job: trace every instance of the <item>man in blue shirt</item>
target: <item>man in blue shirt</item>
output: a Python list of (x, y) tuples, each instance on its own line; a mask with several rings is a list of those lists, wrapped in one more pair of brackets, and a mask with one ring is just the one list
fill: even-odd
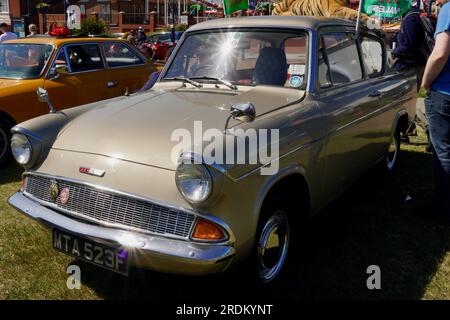
[(436, 203), (435, 217), (450, 223), (450, 0), (436, 0), (436, 6), (442, 6), (438, 18), (435, 37), (436, 41), (434, 49), (427, 62), (423, 79), (423, 85), (428, 94), (425, 103), (427, 117), (429, 121), (430, 138), (433, 149), (433, 163), (436, 181)]

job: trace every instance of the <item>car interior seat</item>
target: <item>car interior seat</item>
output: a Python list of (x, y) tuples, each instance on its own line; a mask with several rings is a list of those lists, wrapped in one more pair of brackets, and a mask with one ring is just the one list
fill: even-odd
[(266, 47), (261, 49), (258, 56), (253, 74), (253, 80), (254, 84), (284, 86), (286, 80), (287, 68), (287, 61), (285, 51), (279, 48)]

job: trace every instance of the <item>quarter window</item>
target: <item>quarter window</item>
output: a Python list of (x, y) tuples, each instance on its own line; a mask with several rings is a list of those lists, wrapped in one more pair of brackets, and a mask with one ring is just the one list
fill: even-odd
[(332, 85), (337, 85), (351, 82), (362, 79), (363, 75), (357, 47), (355, 40), (353, 38), (352, 34), (348, 33), (336, 33), (323, 35), (320, 46), (319, 71), (319, 80), (321, 87), (326, 87)]
[(367, 74), (371, 77), (375, 76), (383, 72), (383, 48), (382, 43), (378, 41), (368, 37), (364, 37), (362, 40), (361, 45), (363, 61), (366, 68)]
[(137, 65), (145, 63), (142, 59), (127, 46), (121, 43), (115, 42), (107, 42), (103, 44), (106, 60), (108, 67), (121, 67), (128, 66)]
[(96, 70), (103, 69), (104, 67), (101, 56), (99, 46), (96, 44), (84, 44), (80, 45), (71, 45), (67, 47), (67, 54), (69, 61), (70, 67), (72, 72), (79, 72)]

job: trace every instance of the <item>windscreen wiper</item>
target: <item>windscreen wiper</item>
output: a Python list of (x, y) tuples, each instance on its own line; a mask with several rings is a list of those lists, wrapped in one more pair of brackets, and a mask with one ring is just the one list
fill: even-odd
[(192, 77), (189, 79), (198, 80), (210, 80), (218, 82), (228, 87), (233, 90), (237, 90), (237, 86), (226, 80), (219, 78), (204, 76), (200, 76), (202, 77)]
[(198, 88), (202, 87), (202, 85), (198, 82), (194, 81), (189, 78), (181, 77), (167, 77), (162, 79), (163, 80), (168, 80), (183, 81), (183, 85), (186, 81), (187, 82), (192, 85)]

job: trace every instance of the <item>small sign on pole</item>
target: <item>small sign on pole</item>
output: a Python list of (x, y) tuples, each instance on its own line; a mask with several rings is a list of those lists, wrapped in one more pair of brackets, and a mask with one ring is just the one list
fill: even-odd
[(180, 18), (180, 23), (184, 25), (188, 25), (188, 15), (181, 15)]
[(67, 8), (66, 12), (67, 16), (67, 27), (72, 30), (73, 29), (80, 29), (81, 27), (81, 11), (79, 6), (75, 5), (71, 5)]

